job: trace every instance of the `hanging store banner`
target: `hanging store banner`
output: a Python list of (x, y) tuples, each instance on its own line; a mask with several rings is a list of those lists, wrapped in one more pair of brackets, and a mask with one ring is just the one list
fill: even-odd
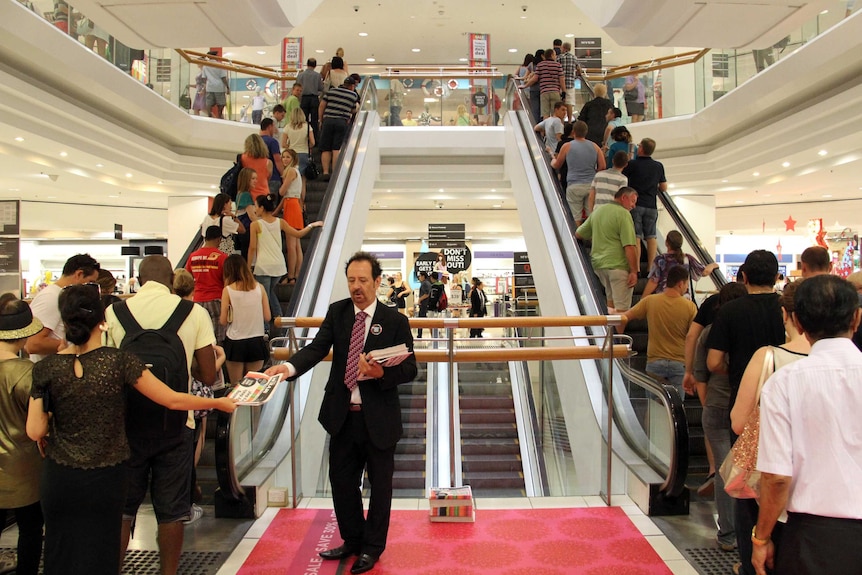
[(602, 68), (602, 40), (599, 36), (594, 38), (575, 38), (574, 43), (574, 54), (578, 60), (582, 68), (597, 69)]
[[(470, 86), (471, 91), (470, 102), (471, 114), (477, 124), (486, 125), (493, 123), (493, 116), (492, 107), (488, 105), (492, 100), (493, 88), (492, 79), (484, 79), (471, 81)], [(470, 33), (469, 35), (470, 67), (487, 67), (491, 66), (490, 57), (490, 35)]]
[(478, 34), (472, 33), (468, 35), (469, 41), (470, 66), (486, 66), (490, 65), (490, 36), (487, 34)]
[[(284, 37), (282, 44), (282, 69), (286, 70), (290, 69), (301, 70), (303, 63), (303, 39), (300, 37)], [(285, 98), (287, 95), (287, 83), (283, 80), (280, 87), (281, 93)]]

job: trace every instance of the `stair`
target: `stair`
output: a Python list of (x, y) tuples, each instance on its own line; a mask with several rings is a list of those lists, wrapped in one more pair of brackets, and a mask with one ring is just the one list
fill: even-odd
[[(398, 387), (404, 433), (396, 448), (395, 459), (395, 469), (393, 479), (393, 498), (426, 498), (426, 444), (427, 388), (425, 378), (418, 378), (412, 383), (402, 385)], [(426, 372), (422, 370), (420, 375)]]
[(505, 363), (491, 364), (461, 363), (458, 368), (462, 473), (463, 483), (472, 487), (474, 496), (487, 497), (525, 497), (525, 489), (513, 397), (508, 379), (508, 367)]

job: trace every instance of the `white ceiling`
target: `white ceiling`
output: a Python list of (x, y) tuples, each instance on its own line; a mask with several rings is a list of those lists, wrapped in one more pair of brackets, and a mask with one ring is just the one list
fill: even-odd
[[(88, 204), (166, 207), (169, 195), (210, 195), (234, 150), (249, 127), (185, 116), (152, 93), (144, 92), (131, 80), (100, 85), (101, 78), (111, 78), (100, 58), (25, 29), (23, 23), (8, 17), (0, 26), (0, 73), (15, 60), (30, 64), (35, 78), (46, 75), (42, 83), (4, 74), (0, 102), (0, 197)], [(634, 130), (636, 137), (652, 136), (660, 142), (656, 157), (664, 161), (675, 193), (715, 194), (718, 206), (772, 205), (793, 202), (831, 201), (860, 196), (862, 133), (847, 126), (859, 125), (862, 97), (857, 86), (828, 93), (829, 102), (817, 90), (822, 55), (811, 61), (794, 62), (768, 70), (758, 81), (769, 86), (769, 96), (741, 105), (719, 101), (707, 126), (689, 121), (682, 138), (673, 121), (643, 124)], [(468, 31), (491, 33), (492, 61), (506, 68), (520, 62), (523, 53), (548, 44), (553, 37), (601, 35), (614, 64), (666, 54), (668, 49), (620, 48), (583, 18), (568, 0), (543, 0), (541, 13), (533, 2), (524, 14), (521, 5), (477, 0), (453, 8), (436, 1), (384, 3), (326, 0), (293, 34), (305, 38), (306, 55), (330, 56), (339, 45), (345, 49), (347, 61), (354, 66), (372, 55), (385, 65), (456, 63), (466, 52)], [(836, 77), (846, 67), (859, 77), (862, 21), (856, 16), (834, 45), (850, 47), (823, 66)], [(235, 59), (270, 64), (279, 48), (267, 47), (232, 49)], [(768, 109), (771, 102), (789, 92), (809, 101), (788, 103), (787, 114)], [(549, 15), (573, 13), (550, 36)], [(93, 99), (84, 108), (62, 102), (84, 96), (91, 90)], [(64, 71), (65, 87), (46, 77), (57, 69)], [(472, 199), (479, 210), (495, 200), (477, 195)], [(397, 192), (381, 206), (396, 210)], [(736, 126), (732, 134), (717, 129), (721, 124)], [(738, 117), (751, 118), (739, 128)], [(153, 104), (161, 111), (152, 117)]]

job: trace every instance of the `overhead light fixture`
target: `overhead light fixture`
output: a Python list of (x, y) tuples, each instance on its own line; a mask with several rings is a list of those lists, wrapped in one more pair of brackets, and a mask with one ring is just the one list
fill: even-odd
[(729, 181), (726, 179), (721, 180), (722, 183), (726, 183)]
[(492, 207), (495, 208), (500, 208), (502, 207), (501, 204), (493, 204)]
[(67, 157), (68, 155), (68, 153), (64, 151), (62, 151), (58, 154), (62, 157)]
[(760, 173), (759, 172), (755, 172), (751, 175), (754, 177), (756, 177), (760, 176)]
[(215, 185), (211, 185), (210, 188), (212, 189), (216, 189), (217, 186)]
[(508, 51), (511, 53), (515, 53), (519, 50), (516, 48), (510, 48)]
[(462, 62), (466, 62), (469, 60), (466, 58), (459, 58), (459, 61)]
[(824, 156), (828, 154), (829, 153), (825, 150), (820, 150), (818, 153), (819, 156)]
[(495, 189), (490, 189), (491, 194), (492, 193), (496, 193), (497, 190)]
[(164, 182), (161, 180), (160, 179), (157, 183), (160, 185), (163, 185)]
[(19, 142), (23, 142), (24, 140), (24, 138), (19, 136), (15, 138), (15, 141)]
[(95, 167), (100, 168), (104, 167), (103, 164), (99, 163), (95, 165), (97, 166)]
[(565, 35), (566, 38), (573, 38), (574, 36), (573, 32)]
[(368, 33), (366, 32), (360, 32), (357, 34), (361, 37), (367, 37), (368, 35)]
[(318, 50), (315, 50), (315, 52), (321, 54), (325, 52), (325, 50), (320, 49), (316, 49)]
[(606, 50), (602, 52), (605, 54), (611, 54), (614, 52), (611, 50)]
[(743, 200), (736, 200), (735, 203), (738, 204), (742, 204), (743, 202)]
[(131, 178), (132, 176), (132, 174), (130, 173), (126, 173), (125, 176), (127, 178)]
[(107, 197), (112, 198), (118, 198), (121, 196), (117, 195), (110, 195)]
[(527, 17), (526, 15), (523, 15), (519, 18), (524, 19), (528, 18)]
[(827, 9), (823, 9), (819, 14), (819, 15), (823, 15), (828, 14), (829, 10)]
[(12, 192), (16, 192), (20, 190), (17, 188), (9, 188), (9, 190), (8, 191)]
[(365, 59), (367, 60), (365, 61), (370, 62), (375, 62), (376, 60), (375, 58), (371, 57)]
[(421, 49), (419, 48), (414, 48), (413, 47), (412, 52), (417, 53), (421, 52)]
[(266, 51), (262, 50), (258, 50), (257, 53), (259, 55), (265, 55), (266, 53)]
[(829, 198), (833, 197), (832, 194), (823, 194), (822, 197), (825, 198)]
[(786, 168), (790, 167), (791, 163), (786, 161), (782, 163), (782, 167)]
[(438, 190), (439, 193), (443, 193), (446, 191), (442, 188), (441, 188), (439, 189)]
[(672, 183), (667, 186), (672, 189), (675, 188), (675, 184)]

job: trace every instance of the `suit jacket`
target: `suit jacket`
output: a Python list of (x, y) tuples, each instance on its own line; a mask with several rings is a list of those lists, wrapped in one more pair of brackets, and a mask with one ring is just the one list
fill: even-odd
[(473, 287), (470, 297), (471, 302), (470, 317), (484, 317), (487, 313), (485, 304), (486, 302), (483, 291)]
[[(313, 341), (290, 358), (290, 363), (297, 369), (297, 376), (309, 370), (322, 360), (333, 349), (332, 365), (318, 419), (330, 435), (335, 436), (341, 429), (347, 419), (351, 394), (344, 382), (351, 332), (355, 318), (353, 302), (349, 298), (331, 304), (323, 323)], [(384, 449), (394, 446), (401, 437), (403, 432), (397, 386), (411, 381), (417, 376), (417, 366), (415, 358), (412, 354), (396, 367), (384, 367), (384, 376), (379, 379), (358, 381), (363, 409), (370, 440), (377, 448)], [(378, 302), (365, 343), (363, 351), (367, 352), (403, 343), (413, 352), (413, 340), (407, 318), (395, 310)]]

